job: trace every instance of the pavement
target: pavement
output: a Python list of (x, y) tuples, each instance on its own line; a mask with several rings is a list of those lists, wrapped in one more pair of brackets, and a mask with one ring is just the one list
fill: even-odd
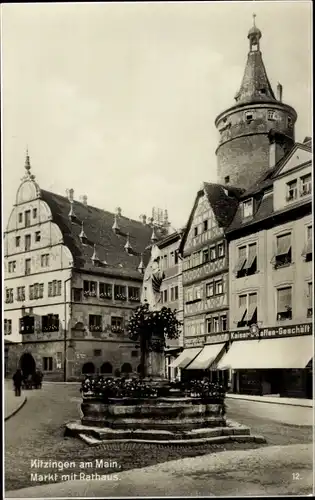
[(5, 416), (4, 420), (6, 421), (14, 415), (23, 407), (27, 400), (25, 392), (21, 390), (21, 396), (17, 397), (15, 395), (13, 386), (12, 382), (5, 381), (4, 402)]
[(37, 486), (6, 492), (6, 498), (26, 498), (93, 497), (150, 497), (173, 496), (234, 496), (309, 495), (313, 494), (312, 444), (297, 444), (299, 445), (276, 446), (244, 451), (228, 451), (207, 455), (171, 461), (149, 467), (131, 470), (105, 476), (107, 469), (99, 469), (99, 479), (94, 471), (94, 477), (91, 477), (91, 470), (82, 468), (78, 480), (62, 480), (62, 473), (58, 473), (62, 482)]
[[(310, 489), (308, 464), (313, 440), (313, 427), (307, 425), (308, 415), (313, 413), (311, 408), (269, 404), (246, 400), (232, 399), (227, 400), (227, 417), (250, 427), (252, 434), (262, 434), (267, 440), (267, 446), (245, 451), (224, 451), (224, 446), (211, 451), (216, 453), (210, 455), (208, 449), (201, 451), (199, 457), (184, 459), (193, 455), (190, 451), (170, 447), (165, 450), (133, 444), (90, 448), (78, 439), (64, 438), (64, 423), (78, 419), (81, 401), (77, 386), (73, 384), (60, 384), (46, 383), (40, 391), (27, 391), (28, 400), (26, 405), (12, 418), (5, 423), (5, 485), (8, 492), (4, 497), (45, 498), (54, 495), (54, 488), (69, 488), (69, 482), (59, 486), (51, 483), (46, 486), (40, 482), (41, 477), (30, 477), (37, 470), (30, 466), (33, 459), (66, 461), (73, 460), (77, 463), (103, 458), (120, 461), (119, 487), (116, 479), (106, 480), (108, 488), (119, 488), (113, 496), (148, 496), (183, 495), (214, 495), (303, 494)], [(103, 481), (89, 479), (96, 493), (86, 484), (86, 495), (81, 488), (76, 492), (82, 481), (75, 481), (72, 496), (105, 496), (107, 491), (104, 486), (99, 486)], [(208, 476), (204, 483), (197, 478), (203, 477), (202, 472), (194, 474), (190, 466), (196, 459), (206, 466)], [(54, 472), (53, 468), (38, 467), (38, 473)], [(178, 462), (172, 474), (167, 472), (174, 461)], [(236, 470), (241, 459), (245, 469)], [(56, 496), (69, 496), (69, 489)], [(174, 479), (182, 468), (181, 480)], [(154, 466), (154, 476), (147, 473)], [(287, 479), (294, 473), (294, 482)], [(148, 479), (142, 484), (144, 474)], [(10, 383), (7, 388), (13, 393)], [(222, 474), (217, 467), (222, 465)], [(88, 475), (96, 471), (89, 469)], [(100, 475), (107, 472), (100, 469)], [(81, 472), (78, 465), (76, 472)]]
[(250, 415), (261, 418), (264, 418), (272, 421), (290, 425), (303, 426), (313, 426), (314, 422), (314, 412), (312, 407), (287, 405), (279, 403), (275, 397), (275, 401), (266, 403), (257, 400), (227, 397), (226, 402), (227, 410), (228, 414), (235, 409), (238, 413), (238, 416), (232, 418), (238, 421), (242, 421), (243, 417)]
[(228, 399), (237, 399), (251, 401), (275, 404), (281, 405), (285, 405), (301, 407), (306, 407), (313, 408), (314, 404), (312, 399), (292, 398), (284, 398), (277, 395), (256, 396), (237, 394), (227, 394), (226, 397)]

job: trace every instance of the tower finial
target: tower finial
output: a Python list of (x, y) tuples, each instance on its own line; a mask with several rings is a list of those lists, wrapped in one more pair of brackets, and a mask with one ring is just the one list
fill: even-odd
[(24, 181), (26, 180), (30, 180), (34, 181), (35, 177), (32, 173), (31, 175), (31, 168), (29, 152), (28, 147), (27, 145), (26, 149), (25, 162), (24, 167), (26, 171), (22, 179), (20, 180)]
[(28, 173), (29, 173), (31, 168), (30, 161), (28, 146), (26, 148), (25, 168), (27, 172)]
[(253, 14), (253, 27), (249, 30), (248, 34), (248, 38), (250, 42), (250, 52), (254, 51), (258, 51), (260, 50), (259, 45), (259, 40), (261, 39), (262, 35), (261, 31), (258, 29), (255, 22), (256, 14)]

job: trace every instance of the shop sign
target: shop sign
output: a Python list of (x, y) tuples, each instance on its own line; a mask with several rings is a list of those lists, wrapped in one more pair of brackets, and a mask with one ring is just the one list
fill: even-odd
[(206, 337), (206, 341), (205, 344), (210, 345), (208, 344), (213, 344), (226, 342), (229, 341), (229, 332), (225, 332), (227, 333), (223, 333), (216, 335), (210, 335)]
[(238, 331), (230, 332), (230, 340), (241, 340), (253, 338), (278, 338), (291, 336), (310, 335), (312, 334), (312, 323), (307, 323), (305, 324), (295, 325), (291, 325), (286, 327), (282, 327), (260, 328), (256, 325), (252, 325), (251, 329), (246, 331)]

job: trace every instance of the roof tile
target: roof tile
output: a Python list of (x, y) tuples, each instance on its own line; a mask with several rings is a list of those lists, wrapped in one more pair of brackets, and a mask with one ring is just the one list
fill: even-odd
[[(75, 217), (72, 223), (69, 218), (70, 202), (66, 197), (41, 189), (41, 197), (50, 207), (54, 221), (59, 227), (62, 232), (65, 244), (72, 253), (74, 260), (74, 266), (83, 270), (101, 272), (105, 270), (107, 274), (135, 277), (141, 277), (137, 269), (140, 262), (140, 254), (144, 253), (144, 265), (148, 262), (150, 254), (149, 248), (152, 231), (152, 227), (123, 216), (118, 216), (119, 233), (115, 234), (112, 228), (114, 221), (114, 214), (98, 208), (86, 205), (77, 201), (73, 201), (73, 210)], [(97, 254), (101, 262), (95, 265), (91, 262), (95, 243)], [(82, 228), (82, 220), (84, 224), (84, 231), (87, 238), (87, 245), (83, 244), (79, 236)], [(127, 236), (129, 232), (129, 239), (132, 249), (132, 254), (128, 254), (124, 248)], [(158, 233), (159, 239), (163, 236)], [(101, 263), (106, 261), (107, 265)]]

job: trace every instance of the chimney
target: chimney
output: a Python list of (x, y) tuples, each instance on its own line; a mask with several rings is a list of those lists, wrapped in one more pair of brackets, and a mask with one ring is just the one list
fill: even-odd
[(282, 102), (283, 89), (282, 85), (278, 82), (277, 87), (277, 100), (281, 102)]
[(82, 202), (86, 207), (87, 205), (88, 198), (87, 195), (83, 195), (82, 198)]
[(285, 141), (284, 143), (282, 134), (278, 133), (274, 130), (272, 129), (269, 133), (269, 168), (272, 168), (281, 160), (285, 153)]
[(121, 207), (117, 207), (116, 209), (116, 213), (118, 217), (120, 217), (122, 213), (122, 211)]
[(70, 188), (72, 189), (67, 189), (67, 195), (70, 202), (73, 202), (74, 198), (74, 189)]

